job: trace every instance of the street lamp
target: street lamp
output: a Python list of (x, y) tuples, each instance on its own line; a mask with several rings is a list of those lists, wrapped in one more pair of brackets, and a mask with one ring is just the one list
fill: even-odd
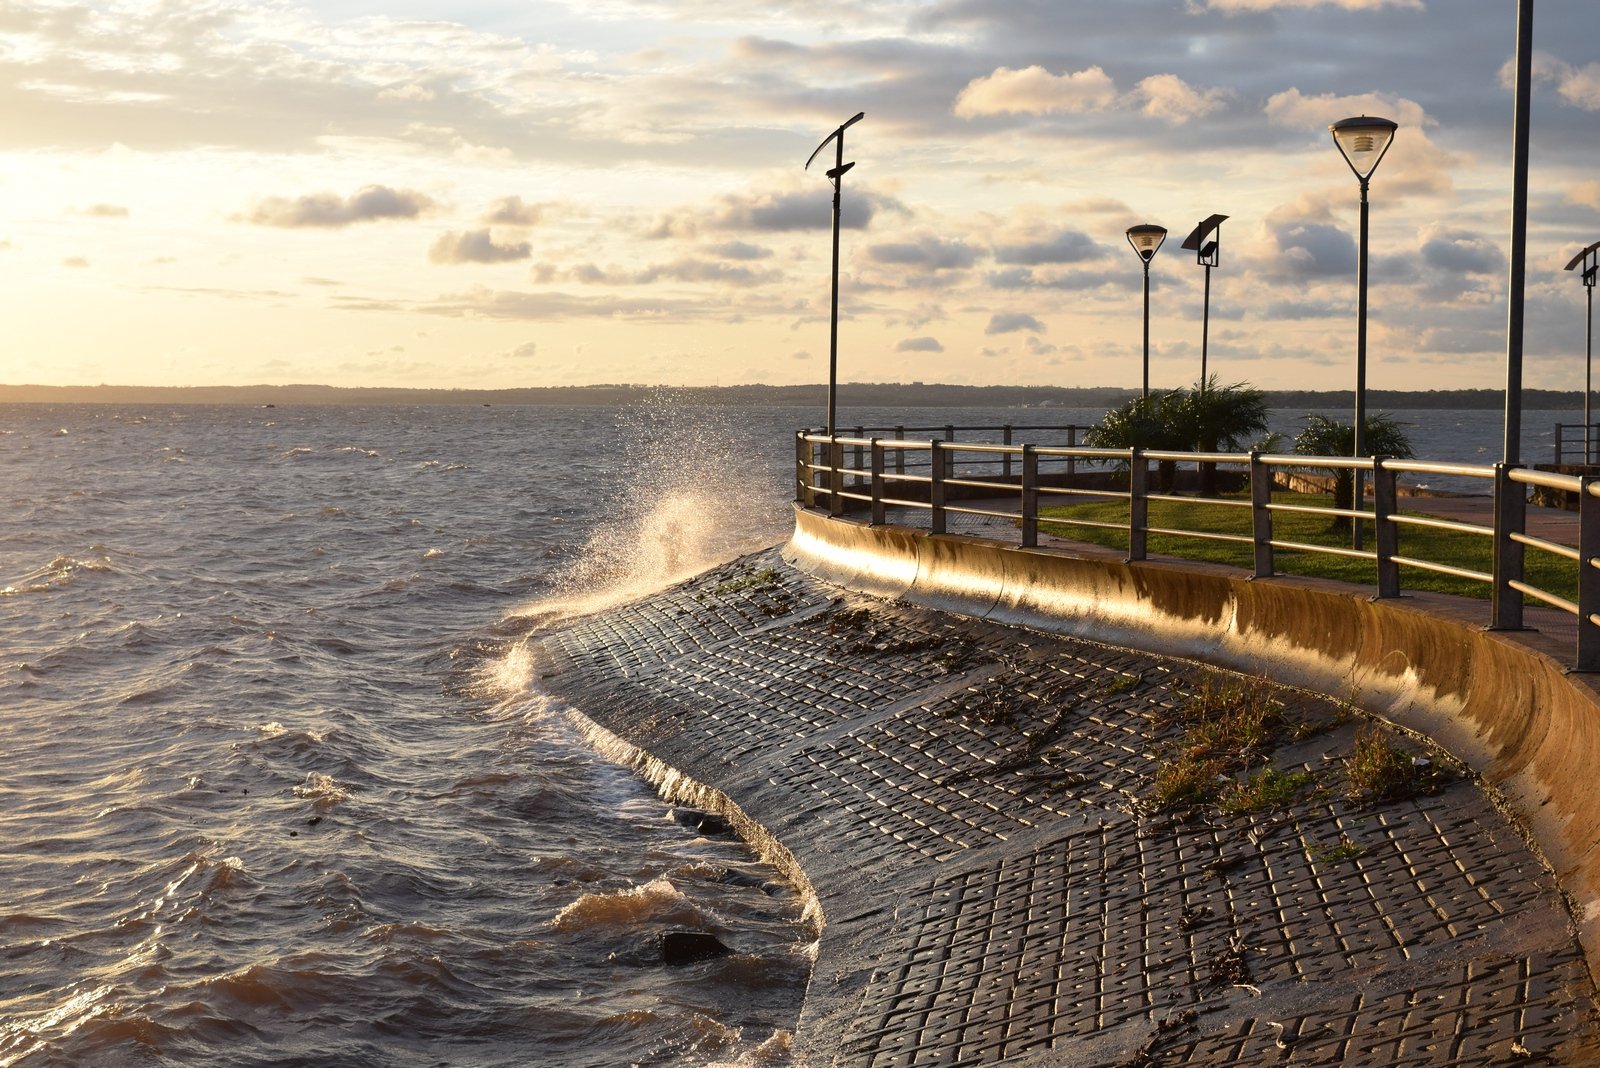
[[(1220, 238), (1220, 226), (1229, 216), (1214, 214), (1199, 223), (1193, 232), (1184, 241), (1182, 247), (1197, 253), (1197, 263), (1205, 268), (1202, 338), (1202, 360), (1199, 387), (1201, 392), (1205, 391), (1207, 383), (1207, 359), (1209, 324), (1209, 301), (1211, 269), (1219, 263)], [(1205, 238), (1213, 233), (1217, 235), (1208, 242)]]
[(1581, 283), (1585, 286), (1587, 295), (1586, 330), (1586, 373), (1583, 411), (1584, 415), (1585, 464), (1593, 463), (1594, 455), (1591, 440), (1592, 427), (1591, 408), (1592, 386), (1593, 296), (1600, 268), (1600, 240), (1580, 251), (1564, 268), (1568, 271), (1579, 270)]
[(829, 375), (827, 403), (827, 434), (831, 439), (836, 433), (837, 356), (840, 226), (840, 211), (842, 178), (855, 164), (843, 162), (844, 133), (847, 128), (864, 118), (864, 112), (857, 114), (842, 124), (817, 147), (808, 159), (804, 169), (809, 169), (810, 164), (830, 141), (836, 142), (836, 164), (825, 173), (833, 184), (832, 219), (832, 272)]
[[(1366, 454), (1366, 352), (1367, 330), (1368, 220), (1368, 190), (1370, 178), (1393, 141), (1398, 124), (1391, 120), (1377, 117), (1359, 116), (1344, 119), (1330, 125), (1329, 129), (1336, 145), (1360, 183), (1357, 317), (1358, 321), (1356, 379), (1354, 409), (1354, 440), (1353, 457), (1359, 459)], [(1364, 473), (1358, 468), (1354, 474), (1353, 510), (1359, 512), (1362, 506)], [(1358, 518), (1352, 521), (1354, 549), (1362, 548), (1362, 527)]]
[(1143, 397), (1147, 402), (1149, 394), (1149, 356), (1150, 352), (1149, 329), (1149, 264), (1165, 239), (1168, 230), (1160, 226), (1151, 224), (1139, 224), (1128, 229), (1125, 234), (1130, 245), (1141, 259), (1143, 268)]

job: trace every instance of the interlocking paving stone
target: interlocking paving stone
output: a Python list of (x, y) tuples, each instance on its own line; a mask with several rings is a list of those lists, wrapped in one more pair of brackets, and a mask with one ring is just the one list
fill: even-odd
[(608, 727), (728, 789), (806, 865), (832, 877), (816, 887), (835, 926), (824, 932), (821, 960), (844, 938), (836, 994), (815, 980), (799, 1040), (805, 1062), (846, 1066), (1036, 1064), (1134, 1065), (1599, 1063), (1593, 986), (1549, 872), (1472, 780), (1445, 776), (1437, 795), (1364, 807), (1343, 798), (1342, 773), (1361, 720), (1328, 699), (1275, 688), (1285, 720), (1244, 764), (1309, 776), (1298, 797), (1253, 814), (1226, 815), (1216, 805), (1173, 816), (1152, 807), (1157, 771), (1181, 749), (1185, 717), (1209, 695), (1251, 690), (1196, 664), (980, 622), (839, 591), (801, 577), (768, 552), (542, 638), (552, 686)]
[(626, 676), (641, 674), (684, 654), (722, 644), (770, 624), (774, 620), (826, 603), (830, 595), (814, 580), (783, 565), (775, 549), (716, 568), (690, 582), (628, 605), (587, 617), (552, 634), (553, 644), (573, 668), (598, 673), (619, 671)]

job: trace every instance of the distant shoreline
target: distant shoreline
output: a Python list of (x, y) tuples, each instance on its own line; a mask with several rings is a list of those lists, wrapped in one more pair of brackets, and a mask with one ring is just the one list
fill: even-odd
[[(824, 385), (786, 386), (748, 385), (701, 387), (614, 385), (473, 389), (360, 388), (297, 384), (193, 387), (100, 385), (86, 386), (0, 385), (0, 404), (92, 404), (428, 406), (625, 406), (667, 399), (683, 405), (814, 408), (824, 403)], [(841, 407), (1014, 408), (1047, 412), (1054, 408), (1108, 408), (1136, 396), (1135, 390), (1110, 387), (1055, 387), (848, 383), (839, 385), (838, 402)], [(1444, 391), (1371, 390), (1367, 405), (1373, 410), (1426, 409), (1500, 410), (1504, 399), (1499, 390), (1476, 389)], [(1270, 408), (1337, 409), (1353, 405), (1352, 391), (1266, 391)], [(1523, 393), (1524, 410), (1580, 409), (1582, 392), (1530, 389)]]

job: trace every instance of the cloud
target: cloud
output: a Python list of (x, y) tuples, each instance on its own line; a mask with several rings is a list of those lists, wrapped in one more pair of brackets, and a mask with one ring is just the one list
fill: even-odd
[(533, 271), (534, 279), (541, 283), (549, 283), (561, 278), (583, 285), (628, 286), (647, 285), (663, 281), (675, 281), (693, 283), (711, 283), (744, 287), (759, 285), (781, 280), (783, 272), (776, 270), (759, 271), (749, 267), (719, 261), (683, 258), (672, 262), (631, 269), (613, 266), (603, 268), (593, 263), (579, 264), (563, 269), (551, 264), (539, 264)]
[(485, 224), (518, 227), (529, 227), (539, 224), (548, 205), (526, 205), (519, 196), (514, 195), (500, 198), (493, 202), (481, 221)]
[(479, 263), (496, 263), (522, 260), (531, 257), (531, 248), (528, 242), (502, 243), (496, 241), (488, 228), (464, 232), (448, 232), (440, 236), (429, 250), (429, 258), (432, 262), (444, 264)]
[(1567, 102), (1585, 110), (1600, 110), (1600, 63), (1591, 63), (1580, 69), (1570, 68), (1558, 87), (1558, 93)]
[(1094, 66), (1072, 74), (1054, 75), (1039, 65), (1018, 70), (1001, 66), (988, 76), (972, 80), (957, 96), (953, 109), (954, 115), (964, 118), (1009, 114), (1042, 115), (1060, 113), (1081, 113), (1109, 108), (1116, 102), (1115, 84), (1100, 66)]
[(65, 257), (61, 262), (63, 266), (77, 269), (88, 268), (90, 265), (89, 259), (81, 256)]
[(1600, 179), (1576, 183), (1567, 193), (1567, 200), (1574, 205), (1590, 207), (1600, 211)]
[(1205, 0), (1204, 9), (1228, 13), (1253, 12), (1283, 9), (1306, 9), (1324, 6), (1331, 6), (1352, 11), (1370, 11), (1393, 7), (1420, 11), (1425, 10), (1423, 0)]
[(506, 356), (515, 359), (527, 359), (537, 357), (539, 347), (536, 342), (528, 342), (518, 346), (507, 353)]
[[(681, 209), (661, 217), (644, 235), (650, 238), (694, 238), (701, 230), (779, 232), (829, 230), (832, 224), (831, 185), (824, 181), (811, 188), (782, 191), (723, 195), (718, 205), (709, 212), (694, 208)], [(891, 209), (902, 212), (904, 208), (892, 199), (858, 188), (845, 191), (841, 205), (841, 227), (845, 229), (865, 229), (880, 210)]]
[(897, 343), (894, 351), (903, 352), (945, 352), (945, 346), (935, 338), (930, 336), (924, 336), (904, 339)]
[(986, 336), (1020, 331), (1043, 332), (1046, 327), (1034, 316), (1024, 313), (997, 313), (992, 315), (985, 329)]
[(1282, 260), (1289, 273), (1301, 278), (1353, 275), (1357, 266), (1357, 252), (1355, 240), (1346, 232), (1331, 224), (1302, 222), (1289, 222), (1276, 225), (1272, 231)]
[(104, 218), (127, 218), (130, 212), (125, 206), (103, 203), (92, 205), (79, 211), (78, 214), (89, 217)]
[(1329, 124), (1353, 115), (1381, 115), (1396, 121), (1402, 127), (1420, 127), (1433, 124), (1421, 105), (1411, 100), (1370, 94), (1347, 95), (1323, 94), (1308, 97), (1296, 87), (1271, 95), (1265, 107), (1265, 112), (1270, 121), (1285, 126), (1325, 130)]
[(921, 235), (912, 241), (880, 243), (869, 246), (865, 253), (874, 263), (907, 266), (930, 272), (970, 267), (977, 260), (978, 250), (960, 240), (945, 240), (932, 235)]
[(1196, 90), (1175, 74), (1160, 74), (1144, 78), (1138, 86), (1134, 96), (1143, 98), (1142, 110), (1144, 114), (1173, 124), (1180, 124), (1211, 114), (1222, 107), (1228, 95), (1225, 91), (1217, 89)]
[(257, 225), (286, 228), (320, 227), (336, 228), (373, 220), (414, 218), (432, 209), (436, 204), (429, 196), (412, 190), (396, 190), (380, 185), (368, 185), (345, 199), (329, 191), (295, 198), (270, 197), (260, 200), (242, 220)]
[(750, 261), (769, 258), (774, 254), (770, 248), (739, 241), (731, 241), (711, 246), (707, 251), (726, 259)]
[(1064, 228), (1038, 240), (996, 245), (993, 257), (998, 263), (1028, 265), (1071, 263), (1099, 258), (1106, 251), (1100, 244), (1083, 232)]
[(1268, 304), (1258, 318), (1265, 321), (1300, 320), (1348, 317), (1352, 310), (1349, 304), (1327, 301), (1279, 300)]
[(1441, 270), (1464, 274), (1496, 274), (1505, 268), (1504, 255), (1495, 243), (1482, 235), (1456, 230), (1443, 230), (1424, 240), (1421, 250), (1424, 263)]

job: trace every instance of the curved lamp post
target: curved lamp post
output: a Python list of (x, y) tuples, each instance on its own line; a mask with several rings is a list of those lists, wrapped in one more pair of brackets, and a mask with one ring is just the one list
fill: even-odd
[[(1386, 118), (1359, 116), (1344, 119), (1329, 126), (1333, 140), (1360, 184), (1359, 237), (1358, 247), (1357, 344), (1353, 456), (1358, 459), (1366, 455), (1366, 373), (1368, 238), (1368, 181), (1393, 141), (1398, 124)], [(1355, 471), (1353, 509), (1360, 512), (1362, 505), (1364, 471)], [(1357, 518), (1352, 523), (1354, 548), (1362, 548), (1362, 524)]]
[[(1182, 247), (1187, 250), (1196, 251), (1197, 263), (1205, 268), (1202, 337), (1202, 358), (1199, 385), (1200, 391), (1204, 392), (1207, 386), (1207, 366), (1209, 319), (1209, 302), (1211, 269), (1219, 263), (1220, 247), (1220, 226), (1229, 216), (1214, 214), (1199, 223), (1193, 232), (1184, 241)], [(1217, 235), (1209, 241), (1205, 239), (1213, 233)]]
[(833, 184), (832, 221), (832, 272), (829, 375), (827, 405), (827, 433), (830, 438), (836, 433), (837, 358), (840, 226), (840, 211), (842, 178), (855, 164), (843, 162), (844, 133), (847, 128), (864, 118), (864, 111), (846, 121), (825, 139), (813, 152), (806, 162), (805, 169), (809, 169), (810, 164), (830, 141), (836, 142), (836, 165), (825, 173)]
[(1149, 327), (1149, 264), (1165, 239), (1167, 232), (1165, 228), (1151, 224), (1140, 224), (1127, 229), (1126, 235), (1130, 245), (1141, 259), (1143, 268), (1143, 397), (1148, 401), (1149, 391), (1149, 360), (1150, 350)]
[(1593, 295), (1600, 269), (1600, 240), (1580, 251), (1564, 269), (1568, 271), (1580, 270), (1579, 277), (1587, 292), (1586, 333), (1586, 373), (1583, 411), (1584, 415), (1585, 464), (1593, 463), (1594, 453), (1591, 437), (1592, 433), (1591, 402), (1592, 390)]

